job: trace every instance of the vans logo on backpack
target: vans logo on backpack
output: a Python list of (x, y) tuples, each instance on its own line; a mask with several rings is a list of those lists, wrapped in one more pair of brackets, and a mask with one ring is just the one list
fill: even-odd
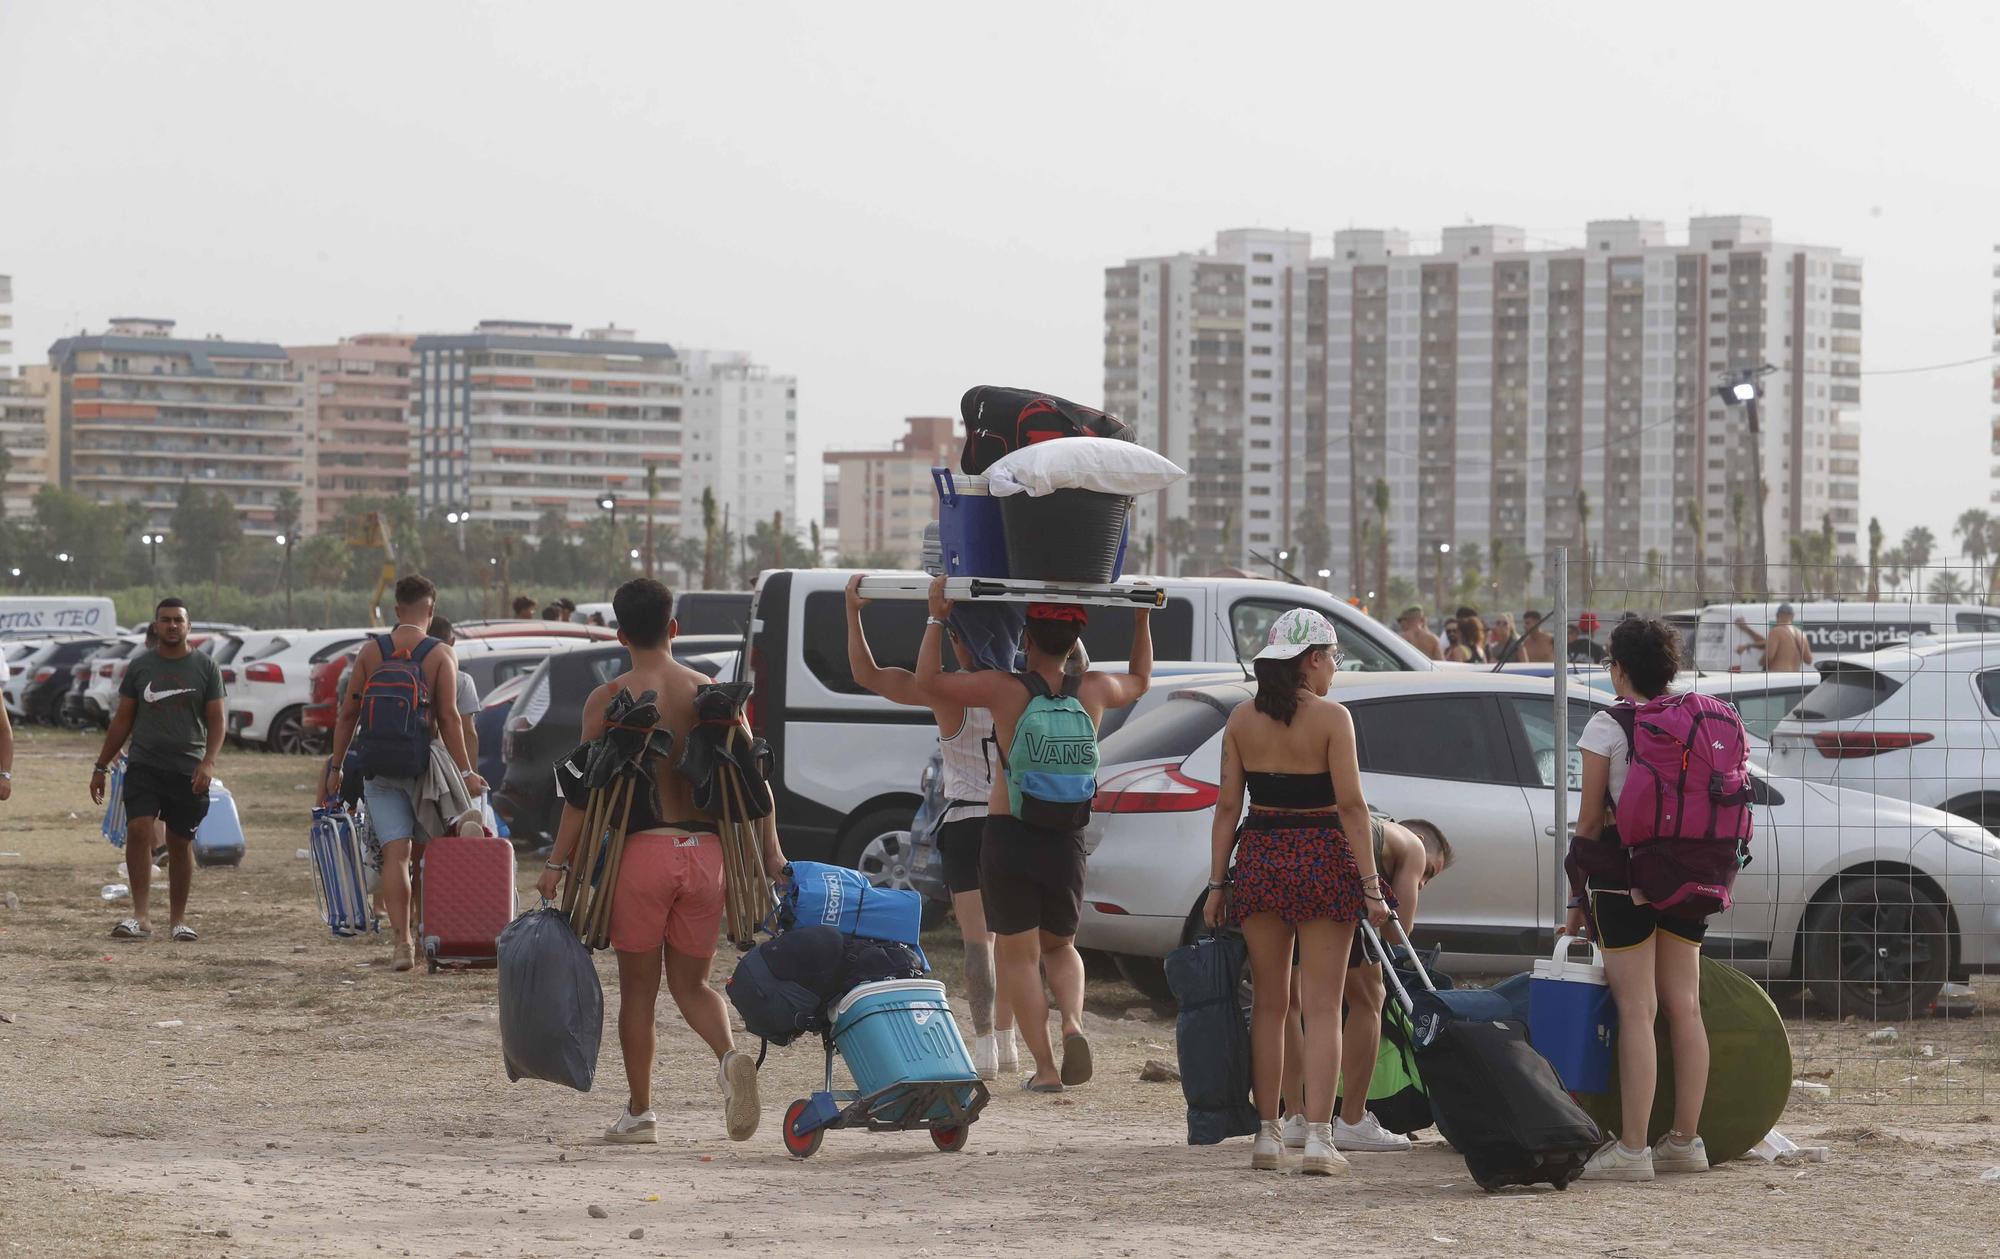
[(1098, 759), (1097, 743), (1093, 736), (1047, 736), (1024, 731), (1023, 740), (1030, 759), (1042, 765), (1078, 765), (1095, 767)]

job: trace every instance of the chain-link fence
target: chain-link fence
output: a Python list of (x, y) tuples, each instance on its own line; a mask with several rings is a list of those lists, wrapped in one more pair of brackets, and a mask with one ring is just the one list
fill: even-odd
[[(1711, 919), (1703, 950), (1764, 982), (1787, 1020), (1799, 1090), (1832, 1102), (1975, 1105), (2000, 1092), (1989, 1005), (2000, 999), (2000, 840), (1989, 827), (2000, 827), (2000, 602), (1993, 569), (1983, 563), (1869, 570), (1803, 556), (1800, 563), (1729, 567), (1663, 563), (1594, 563), (1559, 552), (1547, 566), (1555, 608), (1548, 625), (1556, 655), (1571, 660), (1557, 720), (1573, 750), (1587, 721), (1615, 699), (1604, 652), (1621, 619), (1662, 618), (1678, 632), (1684, 669), (1674, 686), (1705, 692), (1736, 707), (1749, 735), (1755, 831), (1728, 910)], [(1557, 790), (1558, 817), (1576, 818), (1582, 759), (1571, 751), (1568, 791)]]

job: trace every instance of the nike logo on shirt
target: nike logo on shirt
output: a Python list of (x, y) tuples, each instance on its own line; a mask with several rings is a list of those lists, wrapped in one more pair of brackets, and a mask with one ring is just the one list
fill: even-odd
[(142, 693), (146, 702), (156, 704), (162, 700), (183, 694), (193, 693), (195, 688), (189, 687), (163, 691), (155, 691), (153, 683), (149, 681)]

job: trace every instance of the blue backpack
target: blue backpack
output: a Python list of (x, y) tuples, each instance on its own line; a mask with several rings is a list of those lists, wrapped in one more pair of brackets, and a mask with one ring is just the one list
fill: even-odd
[(1060, 693), (1052, 693), (1045, 679), (1035, 672), (1014, 675), (1029, 691), (1030, 699), (1016, 724), (1013, 742), (1004, 759), (1012, 815), (1029, 826), (1064, 831), (1081, 830), (1088, 822), (1096, 789), (1100, 755), (1096, 724), (1077, 697), (1080, 679), (1066, 675)]
[(431, 732), (431, 697), (422, 662), (439, 641), (427, 636), (410, 651), (397, 650), (390, 633), (373, 638), (382, 658), (370, 674), (361, 694), (356, 738), (359, 766), (365, 777), (418, 778), (428, 769)]

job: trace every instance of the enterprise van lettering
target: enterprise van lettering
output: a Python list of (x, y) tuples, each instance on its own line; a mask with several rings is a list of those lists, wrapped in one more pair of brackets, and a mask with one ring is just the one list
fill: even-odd
[(1871, 652), (1887, 646), (1907, 642), (1913, 635), (1930, 632), (1930, 624), (1872, 622), (1864, 624), (1808, 624), (1800, 626), (1807, 641), (1815, 652)]
[(1097, 758), (1096, 739), (1084, 737), (1051, 737), (1023, 731), (1024, 746), (1031, 760), (1043, 766), (1058, 765), (1075, 765), (1094, 766)]

